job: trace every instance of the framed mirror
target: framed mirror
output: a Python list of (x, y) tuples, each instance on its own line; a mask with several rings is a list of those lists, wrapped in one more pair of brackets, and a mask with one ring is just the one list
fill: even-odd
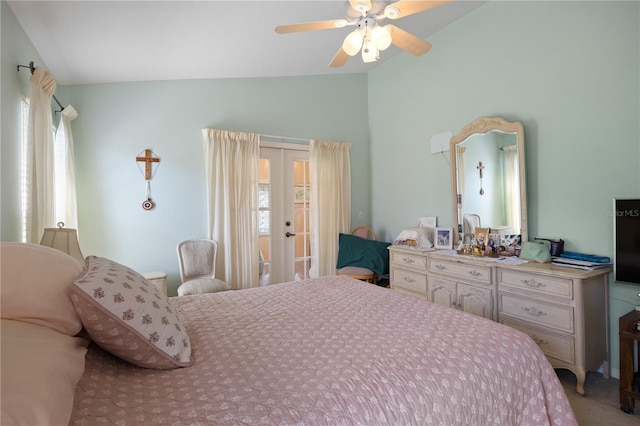
[(527, 241), (527, 223), (524, 136), (522, 123), (510, 122), (498, 117), (481, 117), (472, 122), (450, 140), (451, 175), (452, 182), (454, 239), (456, 243), (466, 234), (475, 234), (475, 228), (491, 228), (489, 232), (503, 236), (520, 235), (521, 242)]

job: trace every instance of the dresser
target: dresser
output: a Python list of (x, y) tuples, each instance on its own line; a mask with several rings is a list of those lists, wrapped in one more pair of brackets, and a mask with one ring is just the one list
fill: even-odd
[(543, 351), (554, 368), (564, 368), (573, 372), (577, 378), (576, 392), (584, 396), (584, 384), (587, 371), (596, 371), (602, 366), (606, 378), (609, 374), (609, 359), (608, 278), (611, 268), (605, 268), (589, 271), (530, 262), (519, 266), (510, 265), (467, 256), (452, 255), (441, 251), (420, 251), (398, 246), (390, 246), (390, 283), (393, 290), (417, 296), (439, 304), (493, 320), (517, 329), (529, 335)]

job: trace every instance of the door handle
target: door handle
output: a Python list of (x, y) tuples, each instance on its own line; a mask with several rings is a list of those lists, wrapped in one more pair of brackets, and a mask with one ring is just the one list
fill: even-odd
[(293, 234), (287, 231), (285, 234), (285, 235), (287, 238), (293, 236), (297, 235), (295, 234)]

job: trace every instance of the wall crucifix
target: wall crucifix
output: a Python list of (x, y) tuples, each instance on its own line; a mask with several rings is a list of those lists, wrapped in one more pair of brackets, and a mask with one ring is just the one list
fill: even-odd
[[(142, 204), (143, 209), (148, 210), (154, 209), (155, 205), (151, 198), (150, 182), (157, 170), (160, 159), (151, 149), (146, 149), (140, 153), (135, 157), (139, 168), (145, 179), (147, 188), (147, 198)], [(143, 169), (140, 163), (144, 163), (144, 172)]]
[(483, 176), (483, 171), (485, 167), (482, 163), (483, 162), (479, 162), (477, 168), (479, 170), (480, 182), (480, 192), (479, 190), (480, 195), (483, 195), (484, 194), (483, 185), (483, 180), (482, 182)]

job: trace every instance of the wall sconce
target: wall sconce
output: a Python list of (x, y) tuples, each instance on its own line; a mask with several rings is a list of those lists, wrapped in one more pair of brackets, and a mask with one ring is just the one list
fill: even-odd
[(58, 228), (45, 228), (40, 244), (40, 245), (50, 247), (66, 253), (77, 259), (80, 263), (84, 265), (84, 259), (79, 246), (77, 234), (77, 230), (73, 229), (65, 229), (63, 221), (57, 223)]

